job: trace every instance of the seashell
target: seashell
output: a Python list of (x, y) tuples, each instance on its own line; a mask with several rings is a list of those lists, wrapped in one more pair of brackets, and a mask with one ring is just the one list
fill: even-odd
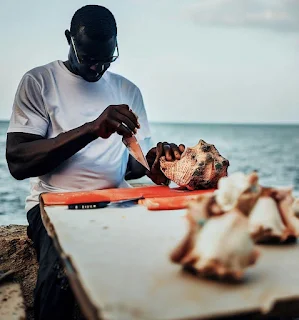
[(261, 188), (258, 184), (258, 176), (256, 172), (246, 175), (240, 172), (236, 172), (228, 177), (224, 177), (219, 180), (218, 185), (218, 190), (215, 191), (216, 199), (217, 203), (224, 212), (228, 211), (234, 208), (237, 208), (246, 215), (248, 215), (250, 211), (255, 204), (261, 192)]
[(261, 196), (252, 210), (249, 217), (249, 230), (254, 240), (259, 243), (272, 242), (284, 242), (299, 237), (299, 220), (297, 216), (296, 202), (292, 195), (292, 188), (285, 189), (263, 188)]
[(189, 232), (177, 248), (172, 252), (171, 257), (172, 261), (192, 268), (200, 275), (209, 277), (226, 278), (238, 280), (243, 277), (245, 268), (255, 263), (259, 255), (258, 251), (254, 247), (254, 243), (251, 238), (248, 229), (248, 219), (239, 210), (235, 209), (222, 215), (213, 217), (209, 219), (203, 224), (198, 221), (198, 211), (195, 219), (195, 215), (189, 212), (188, 218), (190, 226)]
[(161, 169), (165, 176), (176, 183), (177, 185), (188, 188), (189, 190), (202, 189), (216, 188), (218, 181), (221, 177), (227, 176), (227, 169), (229, 165), (229, 161), (220, 155), (214, 145), (209, 144), (202, 140), (201, 139), (195, 147), (187, 147), (182, 155), (180, 160), (171, 161), (167, 161), (164, 156), (160, 158), (160, 165)]
[(284, 242), (299, 236), (299, 225), (298, 204), (294, 201), (291, 188), (283, 189), (267, 188), (263, 187), (258, 184), (258, 176), (256, 171), (248, 175), (238, 172), (226, 177), (221, 178), (218, 183), (218, 190), (215, 191), (215, 199), (220, 208), (223, 213), (236, 208), (241, 211), (244, 215), (249, 216), (249, 232), (256, 243), (276, 242)]
[(288, 235), (288, 230), (284, 224), (279, 211), (276, 203), (274, 199), (270, 197), (260, 197), (257, 202), (250, 214), (249, 221), (249, 231), (251, 235), (255, 242), (259, 243), (264, 242), (268, 242), (275, 239), (283, 241), (287, 239)]

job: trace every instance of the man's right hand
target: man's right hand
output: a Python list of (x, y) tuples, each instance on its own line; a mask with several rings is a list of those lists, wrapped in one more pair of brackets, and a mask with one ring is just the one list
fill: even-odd
[(97, 136), (105, 139), (109, 138), (112, 134), (116, 132), (120, 135), (127, 137), (129, 137), (136, 133), (140, 126), (137, 116), (131, 110), (128, 105), (123, 104), (121, 105), (112, 105), (108, 106), (100, 116), (95, 120), (91, 123), (94, 132)]

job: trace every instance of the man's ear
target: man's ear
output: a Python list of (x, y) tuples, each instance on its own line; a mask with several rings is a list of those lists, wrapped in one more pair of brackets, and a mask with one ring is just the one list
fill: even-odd
[(70, 45), (71, 39), (71, 35), (69, 30), (65, 30), (65, 35), (69, 45)]

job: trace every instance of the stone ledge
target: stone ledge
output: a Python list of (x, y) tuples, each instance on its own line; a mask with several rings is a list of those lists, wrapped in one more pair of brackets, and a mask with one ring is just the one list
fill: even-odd
[[(14, 319), (21, 319), (34, 320), (33, 304), (34, 300), (33, 295), (37, 277), (38, 265), (35, 252), (32, 241), (27, 236), (27, 226), (17, 225), (11, 225), (7, 226), (0, 226), (0, 292), (2, 287), (7, 285), (14, 291), (18, 286), (18, 293), (23, 294), (23, 305), (24, 315), (26, 309), (26, 318), (20, 318), (19, 315), (23, 315), (19, 309), (19, 300), (14, 295), (9, 305), (9, 310), (13, 310), (11, 318), (2, 316), (0, 307), (0, 319)], [(80, 320), (84, 319), (77, 303), (75, 303), (74, 316), (74, 320)], [(5, 298), (0, 295), (0, 304), (3, 303), (1, 299)]]
[(27, 226), (14, 225), (0, 226), (0, 276), (9, 271), (12, 273), (3, 280), (8, 280), (21, 288), (22, 293), (24, 297), (24, 302), (27, 313), (27, 319), (33, 319), (33, 291), (35, 286), (37, 275), (38, 265), (34, 248), (33, 248), (31, 240), (27, 236)]
[(25, 306), (20, 285), (16, 283), (6, 283), (1, 285), (0, 286), (0, 319), (15, 320), (26, 320)]

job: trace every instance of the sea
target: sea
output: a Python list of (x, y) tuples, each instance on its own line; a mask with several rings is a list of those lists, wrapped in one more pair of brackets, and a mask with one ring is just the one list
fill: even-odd
[[(161, 141), (173, 142), (178, 144), (182, 143), (191, 147), (197, 144), (200, 139), (204, 140), (215, 145), (221, 155), (228, 159), (230, 163), (228, 174), (238, 171), (248, 173), (257, 170), (259, 174), (261, 184), (265, 186), (293, 186), (295, 196), (299, 196), (299, 125), (264, 125), (259, 124), (255, 125), (223, 124), (190, 124), (150, 123), (154, 143)], [(0, 124), (0, 196), (0, 225), (19, 224), (27, 225), (26, 215), (24, 209), (25, 198), (29, 192), (29, 180), (18, 181), (11, 177), (7, 165), (5, 156), (6, 133), (9, 123), (3, 120)]]

